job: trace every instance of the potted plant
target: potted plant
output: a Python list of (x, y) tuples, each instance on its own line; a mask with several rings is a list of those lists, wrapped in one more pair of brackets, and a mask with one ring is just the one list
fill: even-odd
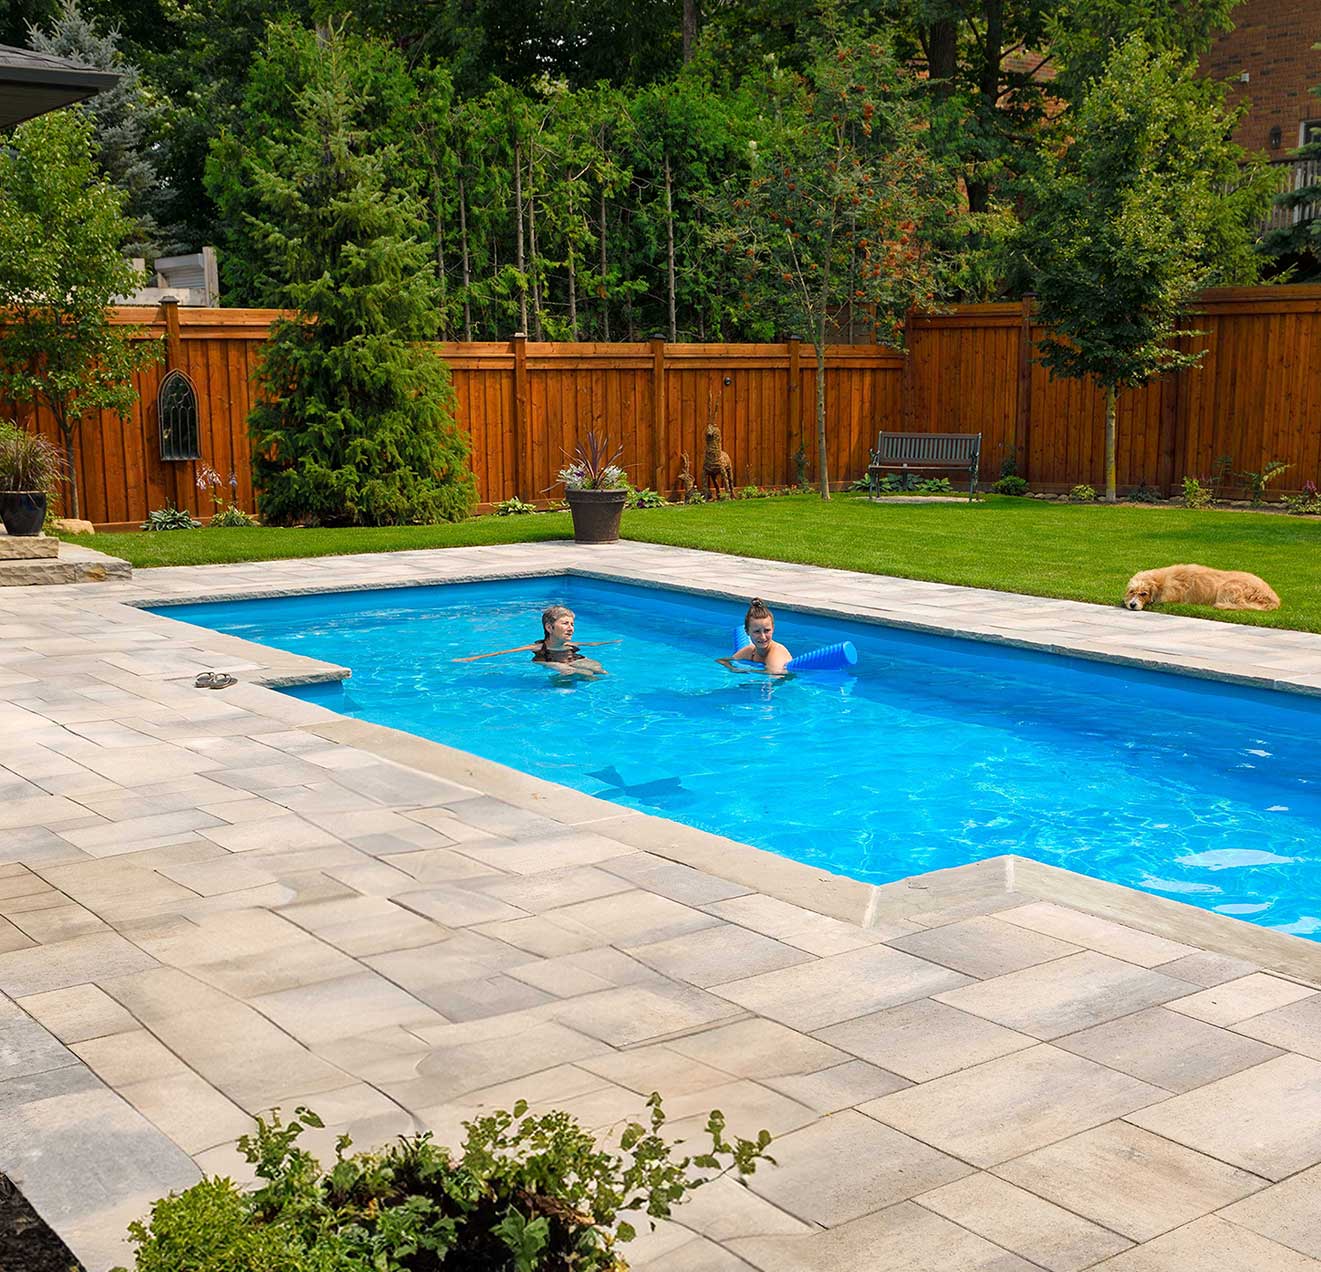
[(0, 420), (0, 520), (10, 536), (33, 536), (41, 534), (46, 514), (48, 496), (56, 488), (64, 469), (64, 462), (58, 448), (43, 438), (26, 432), (8, 421)]
[(618, 540), (621, 520), (628, 493), (624, 470), (617, 462), (622, 454), (622, 445), (611, 454), (607, 439), (589, 431), (586, 446), (578, 445), (568, 464), (560, 470), (557, 478), (565, 487), (573, 522), (575, 541), (581, 543), (606, 543)]

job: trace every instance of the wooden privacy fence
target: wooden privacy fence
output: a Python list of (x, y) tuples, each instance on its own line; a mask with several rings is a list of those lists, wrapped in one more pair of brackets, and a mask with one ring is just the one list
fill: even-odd
[[(739, 485), (784, 485), (796, 480), (794, 453), (804, 447), (809, 479), (815, 474), (815, 361), (811, 347), (796, 341), (768, 345), (535, 344), (518, 337), (506, 343), (441, 343), (435, 349), (452, 367), (459, 422), (470, 433), (480, 501), (486, 506), (514, 495), (530, 500), (557, 498), (554, 474), (590, 428), (624, 446), (623, 462), (634, 485), (671, 493), (685, 451), (700, 482), (705, 426), (712, 411)], [(826, 361), (830, 477), (840, 484), (862, 474), (878, 430), (983, 433), (981, 481), (994, 481), (1007, 455), (1037, 488), (1060, 490), (1081, 482), (1102, 486), (1104, 397), (1088, 385), (1053, 379), (1032, 360), (1032, 343), (1042, 333), (1026, 304), (973, 305), (909, 321), (909, 355), (869, 345), (831, 345)], [(1118, 478), (1121, 488), (1145, 484), (1173, 493), (1185, 475), (1208, 476), (1218, 456), (1231, 456), (1234, 471), (1256, 471), (1273, 458), (1293, 465), (1274, 492), (1321, 480), (1321, 286), (1208, 291), (1186, 317), (1180, 346), (1209, 350), (1203, 365), (1120, 396), (1118, 415)], [(109, 415), (84, 421), (77, 457), (85, 517), (100, 525), (135, 525), (167, 501), (206, 516), (210, 499), (194, 485), (199, 463), (209, 463), (226, 481), (236, 473), (238, 506), (254, 511), (247, 429), (256, 359), (276, 310), (179, 309), (178, 363), (199, 389), (201, 462), (161, 461), (155, 398), (165, 363), (138, 375), (139, 404), (126, 422)], [(144, 338), (162, 339), (165, 329), (161, 310), (120, 309), (115, 320), (144, 325)], [(35, 421), (19, 415), (54, 439), (54, 423), (42, 412)]]

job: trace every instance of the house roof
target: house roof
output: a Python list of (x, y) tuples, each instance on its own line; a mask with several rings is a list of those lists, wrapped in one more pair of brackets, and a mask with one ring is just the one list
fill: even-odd
[(0, 45), (0, 128), (4, 128), (92, 96), (113, 86), (120, 77), (114, 72), (89, 68), (66, 59), (30, 50)]

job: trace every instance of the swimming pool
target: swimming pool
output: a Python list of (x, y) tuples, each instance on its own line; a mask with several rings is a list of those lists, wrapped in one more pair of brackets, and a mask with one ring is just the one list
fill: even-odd
[[(777, 636), (795, 653), (847, 638), (856, 643), (860, 661), (852, 673), (813, 673), (783, 680), (733, 675), (717, 664), (744, 609), (733, 602), (571, 576), (152, 608), (154, 612), (352, 668), (350, 683), (289, 691), (342, 713), (415, 733), (630, 807), (642, 809), (865, 881), (881, 882), (1011, 852), (1314, 939), (1321, 939), (1321, 703), (1310, 698), (975, 642), (777, 610)], [(462, 665), (454, 657), (529, 643), (540, 635), (539, 611), (552, 602), (577, 611), (576, 641), (619, 639), (597, 652), (611, 674), (597, 682), (567, 681), (519, 654)]]

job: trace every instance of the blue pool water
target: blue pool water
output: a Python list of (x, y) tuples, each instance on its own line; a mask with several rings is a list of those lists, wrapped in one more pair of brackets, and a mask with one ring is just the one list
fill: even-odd
[[(794, 653), (850, 638), (860, 654), (853, 673), (815, 673), (782, 680), (733, 674), (716, 664), (743, 612), (734, 603), (574, 577), (401, 589), (156, 609), (166, 615), (352, 668), (350, 683), (294, 691), (342, 713), (407, 730), (633, 808), (646, 810), (859, 879), (880, 882), (1011, 852), (1321, 940), (1321, 701), (781, 610), (776, 634)], [(521, 654), (460, 665), (454, 657), (528, 643), (540, 635), (539, 613), (553, 602), (577, 611), (577, 641), (620, 639), (597, 653), (611, 674), (592, 683), (558, 676)]]

